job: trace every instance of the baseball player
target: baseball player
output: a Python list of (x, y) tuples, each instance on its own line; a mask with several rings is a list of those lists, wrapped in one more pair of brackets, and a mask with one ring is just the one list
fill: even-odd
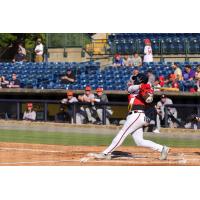
[(111, 154), (116, 148), (120, 146), (128, 135), (131, 134), (131, 135), (137, 146), (147, 147), (157, 151), (161, 153), (160, 158), (160, 160), (166, 160), (169, 150), (169, 148), (145, 139), (143, 137), (143, 126), (147, 125), (148, 124), (148, 120), (146, 116), (145, 115), (144, 111), (147, 106), (153, 102), (153, 90), (149, 84), (147, 84), (148, 80), (148, 79), (145, 75), (141, 74), (137, 75), (137, 80), (134, 81), (134, 85), (133, 85), (128, 88), (128, 92), (130, 93), (134, 93), (130, 99), (129, 106), (129, 112), (125, 122), (122, 128), (113, 140), (109, 147), (104, 150), (103, 152), (95, 154), (95, 153), (91, 155), (95, 157), (95, 158), (102, 159), (107, 159), (111, 158)]
[[(103, 88), (100, 88), (100, 87), (96, 89), (96, 94), (94, 100), (94, 102), (101, 103), (107, 103), (108, 101), (107, 95), (103, 92)], [(103, 124), (103, 110), (102, 106), (98, 105), (95, 106), (97, 114), (100, 120), (99, 124)], [(109, 118), (113, 113), (113, 112), (109, 106), (106, 106), (106, 124), (109, 125), (110, 123)]]
[[(95, 107), (91, 105), (85, 105), (81, 107), (81, 110), (85, 112), (87, 116), (88, 120), (89, 123), (93, 123), (95, 124), (96, 122), (96, 118), (94, 116), (96, 112)], [(80, 102), (93, 103), (94, 101), (95, 96), (94, 95), (91, 90), (92, 90), (90, 86), (86, 86), (85, 89), (85, 93), (83, 95), (79, 95), (78, 98), (78, 99)]]
[[(157, 102), (156, 106), (155, 106), (157, 114), (156, 117), (156, 129), (152, 132), (155, 133), (160, 133), (161, 122), (165, 119), (165, 116), (166, 114), (164, 110), (165, 109), (165, 105), (173, 105), (173, 103), (171, 99), (166, 97), (167, 96), (163, 94), (162, 96), (161, 94), (161, 100)], [(177, 112), (176, 108), (170, 107), (168, 107), (167, 110), (167, 114), (170, 116), (171, 116), (176, 119), (177, 117)], [(169, 117), (168, 121), (170, 128), (173, 128), (175, 124), (171, 118), (172, 117)]]
[(196, 114), (193, 114), (189, 115), (186, 119), (184, 127), (187, 128), (191, 128), (197, 130), (198, 128), (198, 124), (200, 121), (200, 117)]
[(145, 45), (144, 50), (144, 58), (143, 62), (149, 63), (147, 62), (153, 62), (153, 55), (152, 51), (151, 42), (149, 39), (145, 39), (144, 41)]
[[(67, 112), (67, 113), (71, 118), (72, 123), (74, 123), (72, 117), (73, 119), (73, 107), (69, 104), (78, 102), (77, 98), (73, 96), (75, 95), (74, 94), (73, 91), (68, 90), (67, 93), (67, 98), (62, 99), (61, 102), (63, 104), (68, 104), (67, 109), (68, 107)], [(81, 110), (80, 109), (78, 105), (76, 107), (76, 124), (83, 124), (85, 117), (85, 113)]]

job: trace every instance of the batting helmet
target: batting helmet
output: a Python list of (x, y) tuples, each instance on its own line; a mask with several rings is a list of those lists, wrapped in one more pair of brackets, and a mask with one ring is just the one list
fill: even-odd
[(134, 85), (140, 84), (143, 83), (147, 83), (148, 81), (148, 77), (144, 74), (138, 74), (138, 75), (133, 77), (132, 79), (134, 80)]

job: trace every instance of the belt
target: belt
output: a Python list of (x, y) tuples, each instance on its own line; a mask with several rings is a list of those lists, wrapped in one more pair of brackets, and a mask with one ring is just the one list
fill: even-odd
[(134, 113), (144, 113), (144, 111), (142, 110), (133, 110), (127, 114), (130, 115)]

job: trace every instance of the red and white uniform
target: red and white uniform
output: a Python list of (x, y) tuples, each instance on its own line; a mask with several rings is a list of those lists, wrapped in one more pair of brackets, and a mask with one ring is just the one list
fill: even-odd
[(132, 109), (130, 110), (125, 122), (122, 128), (118, 133), (108, 148), (103, 151), (104, 154), (107, 154), (113, 152), (116, 148), (120, 146), (128, 135), (131, 134), (131, 135), (137, 146), (147, 147), (157, 151), (162, 152), (163, 146), (159, 144), (153, 142), (149, 140), (145, 140), (143, 137), (143, 127), (146, 123), (146, 119), (145, 114), (143, 109), (140, 110), (135, 108), (140, 108), (138, 107), (144, 108), (148, 105), (147, 104), (143, 98), (143, 95), (144, 97), (146, 93), (153, 93), (153, 90), (149, 84), (143, 84), (139, 85), (134, 85), (129, 87), (128, 89), (129, 95), (133, 93), (132, 98), (128, 97), (130, 98), (129, 105), (131, 102), (132, 106)]
[(144, 48), (144, 58), (143, 62), (148, 62), (146, 63), (150, 62), (153, 62), (153, 58), (152, 47), (150, 45), (146, 45)]

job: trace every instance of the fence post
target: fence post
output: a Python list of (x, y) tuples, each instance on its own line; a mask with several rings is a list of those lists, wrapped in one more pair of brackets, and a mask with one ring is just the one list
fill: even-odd
[(76, 123), (76, 103), (73, 103), (73, 123), (77, 124)]
[[(197, 110), (197, 115), (199, 118), (200, 114), (200, 107), (198, 105)], [(197, 123), (197, 127), (199, 130), (200, 126), (200, 122)]]
[(44, 117), (45, 123), (47, 121), (47, 117), (48, 107), (48, 105), (46, 101), (44, 104)]
[(165, 129), (167, 126), (168, 122), (168, 118), (167, 105), (166, 107), (165, 105), (164, 110), (165, 116), (164, 114), (165, 118)]
[(17, 102), (17, 120), (20, 120), (20, 102)]
[(103, 111), (102, 116), (102, 121), (103, 125), (106, 125), (106, 105), (103, 105), (102, 113)]

